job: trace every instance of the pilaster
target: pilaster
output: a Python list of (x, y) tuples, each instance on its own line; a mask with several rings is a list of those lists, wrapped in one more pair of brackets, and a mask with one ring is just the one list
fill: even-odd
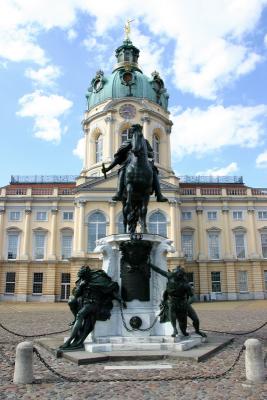
[(235, 268), (235, 264), (234, 263), (226, 262), (226, 266), (225, 264), (226, 270), (226, 276), (227, 292), (227, 296), (228, 300), (237, 300), (236, 278)]
[(24, 260), (29, 260), (30, 258), (29, 243), (30, 245), (30, 234), (31, 216), (31, 212), (32, 214), (31, 208), (26, 208), (25, 211), (24, 231), (24, 233), (22, 243), (22, 252), (21, 259)]
[(256, 236), (255, 216), (255, 211), (254, 207), (249, 207), (247, 211), (248, 213), (248, 222), (249, 226), (248, 233), (248, 254), (249, 258), (256, 259), (254, 258), (259, 258), (259, 253), (258, 255), (256, 241), (257, 241)]
[(222, 210), (223, 218), (223, 230), (224, 246), (225, 252), (223, 258), (227, 260), (233, 258), (232, 253), (230, 240), (231, 234), (230, 230), (229, 217), (229, 207), (225, 205), (224, 205)]
[(53, 208), (51, 211), (52, 216), (51, 221), (51, 226), (50, 245), (50, 253), (48, 257), (49, 260), (56, 260), (56, 242), (57, 224), (57, 216), (58, 210), (57, 208)]
[(182, 252), (181, 251), (181, 239), (180, 218), (180, 210), (178, 210), (177, 204), (177, 200), (169, 200), (170, 210), (170, 237), (173, 243), (176, 250), (176, 254), (173, 254), (174, 257), (180, 257)]
[(6, 208), (2, 207), (0, 209), (0, 233), (1, 231), (0, 238), (0, 260), (4, 259), (3, 243), (4, 223), (4, 219), (5, 209)]
[(113, 118), (112, 113), (105, 118), (106, 126), (107, 124), (106, 138), (106, 142), (104, 148), (104, 161), (106, 162), (110, 162), (112, 161), (114, 152), (115, 152), (113, 138), (114, 134), (113, 130), (114, 131), (113, 127), (114, 127), (115, 118)]
[(199, 205), (196, 209), (197, 217), (197, 228), (198, 246), (198, 259), (201, 260), (205, 259), (204, 241), (204, 237), (205, 233), (204, 234), (203, 215), (203, 207)]
[(115, 212), (116, 202), (112, 201), (111, 201), (109, 203), (109, 222), (110, 220), (109, 229), (109, 235), (115, 234), (116, 232), (115, 214)]
[(149, 129), (150, 120), (149, 116), (145, 115), (141, 118), (141, 120), (143, 123), (143, 132), (144, 138), (148, 140), (151, 143), (149, 144), (153, 143), (150, 141), (152, 140), (151, 133)]

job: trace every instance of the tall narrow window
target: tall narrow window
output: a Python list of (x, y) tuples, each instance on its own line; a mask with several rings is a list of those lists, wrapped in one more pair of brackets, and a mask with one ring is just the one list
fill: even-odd
[(124, 143), (127, 139), (128, 141), (129, 136), (128, 135), (129, 129), (126, 129), (122, 131), (121, 136), (121, 142)]
[(106, 236), (106, 220), (105, 215), (101, 212), (97, 211), (90, 215), (88, 221), (88, 250), (89, 252), (93, 251), (96, 245), (96, 240), (100, 239)]
[(45, 258), (45, 251), (46, 237), (46, 233), (42, 231), (36, 231), (34, 234), (34, 259), (39, 260), (41, 260)]
[(16, 273), (14, 272), (8, 272), (7, 271), (6, 276), (5, 293), (10, 294), (11, 294), (15, 293), (15, 289)]
[(62, 273), (61, 276), (61, 294), (60, 299), (63, 300), (68, 300), (68, 299), (70, 295), (70, 273)]
[(18, 251), (19, 233), (17, 232), (8, 232), (7, 239), (7, 257), (9, 260), (13, 260), (17, 259), (18, 255)]
[(166, 218), (162, 212), (158, 211), (153, 213), (152, 213), (149, 218), (149, 232), (153, 234), (157, 234), (162, 236), (167, 237), (167, 227)]
[(124, 232), (123, 218), (123, 214), (121, 213), (118, 219), (118, 221), (117, 225), (118, 229), (117, 229), (119, 234), (125, 233)]
[(261, 233), (261, 240), (262, 254), (263, 258), (267, 258), (267, 232), (265, 233)]
[(265, 291), (267, 291), (267, 270), (264, 270), (264, 283)]
[(182, 232), (182, 250), (187, 260), (192, 260), (193, 258), (193, 232), (189, 231), (186, 231)]
[(217, 232), (209, 232), (208, 235), (208, 242), (209, 258), (212, 259), (218, 259), (220, 258), (220, 254), (219, 237), (219, 233)]
[(248, 275), (247, 271), (238, 271), (238, 275), (239, 287), (240, 292), (248, 292)]
[(211, 272), (211, 280), (212, 288), (212, 292), (221, 292), (221, 273), (218, 271), (214, 272)]
[(159, 163), (160, 157), (159, 151), (160, 149), (160, 142), (159, 138), (155, 133), (153, 136), (152, 146), (154, 154), (154, 161), (157, 163)]
[(101, 160), (102, 162), (103, 154), (103, 137), (101, 133), (97, 138), (96, 141), (96, 163), (100, 162)]
[(245, 248), (245, 236), (243, 232), (235, 232), (235, 243), (236, 253), (236, 257), (240, 259), (244, 259), (246, 255)]
[(32, 293), (35, 294), (42, 294), (43, 288), (43, 273), (38, 272), (33, 274), (33, 288)]
[(71, 257), (72, 251), (72, 245), (73, 235), (71, 230), (64, 230), (62, 231), (61, 242), (61, 256), (63, 260), (66, 260)]

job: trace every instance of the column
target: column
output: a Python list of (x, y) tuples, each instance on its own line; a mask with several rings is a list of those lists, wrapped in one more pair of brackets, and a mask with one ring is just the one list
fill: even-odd
[(116, 233), (116, 227), (115, 216), (115, 212), (116, 202), (112, 201), (110, 201), (109, 204), (109, 218), (110, 222), (109, 227), (109, 234), (111, 235)]
[(171, 170), (172, 170), (171, 163), (171, 149), (170, 138), (171, 130), (171, 126), (168, 126), (166, 129), (166, 141), (167, 149), (166, 153), (167, 153), (166, 167)]
[(56, 260), (56, 243), (57, 239), (56, 235), (57, 231), (57, 216), (58, 210), (57, 208), (53, 208), (51, 211), (52, 216), (51, 219), (51, 224), (50, 243), (50, 253), (48, 257), (49, 260)]
[(76, 201), (74, 204), (74, 227), (73, 244), (73, 251), (72, 249), (73, 256), (77, 255), (78, 243), (79, 230), (78, 232), (79, 223), (78, 225), (79, 219), (79, 211), (78, 204)]
[(178, 258), (181, 254), (181, 235), (180, 222), (180, 218), (178, 223), (178, 217), (180, 217), (180, 211), (178, 214), (177, 211), (177, 201), (175, 200), (169, 200), (170, 208), (170, 237), (173, 242), (174, 246), (176, 250)]
[(31, 215), (31, 210), (32, 209), (28, 208), (26, 209), (25, 210), (24, 230), (24, 233), (22, 243), (22, 253), (21, 258), (22, 260), (26, 260), (30, 259), (30, 253), (29, 249), (30, 239), (30, 235)]
[(205, 235), (203, 227), (203, 208), (200, 206), (198, 206), (196, 210), (197, 216), (197, 228), (198, 246), (198, 259), (201, 260), (205, 259), (204, 240), (204, 235)]
[(234, 263), (226, 262), (226, 266), (225, 264), (226, 270), (226, 274), (227, 294), (227, 299), (230, 300), (237, 300), (236, 278), (235, 268), (235, 264)]
[(89, 150), (89, 135), (90, 129), (86, 127), (85, 129), (84, 127), (84, 131), (85, 149), (84, 160), (82, 172), (86, 172), (87, 171), (89, 166), (88, 165), (88, 158), (90, 153)]
[(254, 298), (257, 299), (264, 299), (265, 292), (264, 291), (264, 281), (263, 274), (260, 262), (259, 261), (257, 262), (252, 262), (252, 267), (251, 265), (252, 270), (253, 288)]
[(79, 204), (79, 209), (80, 207), (79, 213), (78, 232), (78, 245), (77, 252), (79, 256), (84, 256), (85, 254), (84, 244), (85, 240), (84, 236), (84, 232), (85, 220), (84, 222), (85, 216), (85, 206), (86, 202), (84, 201), (80, 201)]
[(224, 259), (230, 259), (233, 257), (232, 254), (231, 245), (230, 241), (231, 235), (229, 221), (229, 210), (228, 206), (223, 206), (222, 212), (223, 216), (223, 228), (224, 248)]
[(0, 260), (2, 260), (4, 259), (3, 242), (4, 224), (4, 216), (5, 210), (6, 209), (2, 208), (0, 210), (0, 233), (1, 231), (0, 238)]
[(199, 263), (199, 278), (200, 296), (200, 300), (203, 301), (208, 300), (209, 298), (209, 281), (210, 277), (208, 275), (208, 268), (206, 263)]
[(105, 162), (109, 162), (113, 159), (113, 155), (115, 151), (114, 149), (113, 136), (113, 125), (115, 121), (116, 120), (110, 115), (105, 118), (106, 125), (107, 123), (106, 140), (104, 144), (104, 160)]
[(255, 216), (255, 209), (252, 207), (251, 207), (247, 209), (248, 215), (248, 223), (249, 227), (248, 232), (248, 257), (251, 258), (259, 258), (259, 256), (257, 252), (256, 235)]
[(143, 132), (144, 138), (148, 140), (151, 145), (152, 145), (151, 138), (151, 132), (149, 130), (150, 119), (146, 114), (145, 116), (141, 118), (141, 120), (143, 123)]
[(47, 276), (46, 277), (46, 283), (43, 295), (44, 299), (49, 302), (51, 301), (55, 301), (56, 285), (56, 266), (53, 262), (51, 265), (49, 262), (46, 272)]

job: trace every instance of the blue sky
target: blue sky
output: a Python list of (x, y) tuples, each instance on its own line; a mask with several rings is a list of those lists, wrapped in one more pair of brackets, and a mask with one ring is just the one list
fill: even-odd
[(169, 104), (173, 122), (172, 137), (172, 168), (180, 175), (242, 175), (246, 184), (255, 187), (267, 187), (267, 0), (165, 0), (164, 5), (158, 0), (135, 0), (128, 2), (121, 0), (98, 2), (91, 0), (0, 0), (0, 86), (1, 108), (0, 187), (8, 184), (11, 175), (42, 175), (79, 174), (82, 168), (82, 139), (81, 120), (86, 106), (85, 93), (96, 71), (101, 68), (109, 74), (115, 62), (114, 51), (123, 41), (123, 27), (127, 18), (133, 18), (131, 38), (133, 43), (141, 50), (139, 64), (148, 76), (155, 70), (160, 72), (170, 95)]

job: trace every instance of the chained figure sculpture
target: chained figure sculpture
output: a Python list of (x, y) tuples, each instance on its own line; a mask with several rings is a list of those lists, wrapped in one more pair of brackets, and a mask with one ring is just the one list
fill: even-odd
[(181, 331), (184, 336), (188, 336), (187, 329), (187, 317), (191, 318), (196, 333), (205, 338), (206, 334), (199, 330), (200, 323), (197, 314), (191, 304), (193, 297), (193, 291), (191, 286), (187, 280), (184, 269), (179, 266), (172, 272), (167, 272), (152, 264), (150, 264), (151, 268), (156, 272), (167, 278), (166, 290), (164, 291), (163, 298), (161, 305), (160, 322), (171, 322), (173, 329), (172, 337), (176, 337), (178, 335), (177, 324), (177, 320)]
[(82, 348), (84, 341), (88, 335), (93, 330), (97, 320), (104, 321), (110, 318), (113, 305), (112, 301), (115, 299), (121, 303), (126, 307), (126, 305), (122, 300), (118, 292), (119, 288), (118, 284), (111, 279), (103, 270), (93, 270), (88, 266), (82, 266), (78, 272), (78, 280), (68, 303), (71, 310), (74, 316), (74, 320), (72, 324), (72, 328), (69, 339), (59, 348), (63, 350), (72, 350)]
[(134, 233), (136, 228), (137, 221), (140, 219), (141, 229), (142, 234), (147, 232), (146, 219), (147, 208), (150, 196), (154, 191), (158, 202), (164, 202), (168, 200), (162, 195), (158, 175), (158, 171), (153, 162), (153, 150), (148, 141), (144, 138), (141, 125), (137, 124), (131, 127), (129, 133), (129, 139), (124, 142), (115, 154), (112, 162), (107, 168), (103, 165), (101, 170), (105, 174), (117, 165), (121, 166), (118, 173), (118, 187), (116, 195), (112, 197), (112, 201), (123, 201), (123, 210), (124, 228), (126, 233), (128, 224), (130, 233)]

